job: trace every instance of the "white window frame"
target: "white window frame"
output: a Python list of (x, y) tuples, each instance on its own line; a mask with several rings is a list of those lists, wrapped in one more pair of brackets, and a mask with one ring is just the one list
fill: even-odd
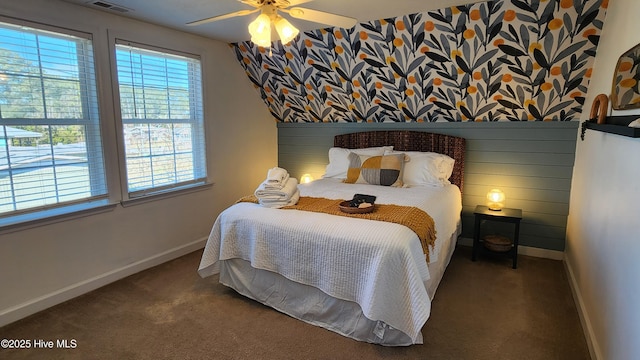
[[(106, 172), (106, 162), (103, 145), (102, 123), (100, 109), (104, 105), (100, 101), (98, 93), (98, 66), (96, 62), (96, 48), (91, 33), (83, 32), (11, 18), (0, 16), (0, 22), (20, 27), (31, 28), (38, 31), (51, 33), (51, 37), (62, 36), (72, 36), (90, 41), (91, 51), (91, 64), (93, 68), (93, 77), (84, 77), (80, 74), (81, 85), (87, 92), (82, 94), (83, 119), (64, 119), (31, 118), (27, 119), (9, 118), (0, 120), (0, 125), (11, 126), (40, 125), (44, 126), (71, 125), (84, 125), (86, 139), (98, 137), (97, 141), (87, 141), (88, 170), (90, 174), (90, 188), (92, 195), (86, 197), (68, 201), (59, 201), (49, 204), (10, 211), (0, 214), (0, 232), (4, 232), (26, 223), (39, 222), (44, 220), (48, 222), (72, 213), (84, 213), (96, 211), (103, 211), (114, 206), (109, 200), (109, 190)], [(87, 99), (96, 99), (92, 106), (87, 105)], [(96, 187), (96, 181), (100, 183)]]
[[(198, 191), (211, 186), (208, 177), (208, 164), (206, 158), (207, 148), (206, 133), (204, 120), (203, 63), (201, 56), (196, 52), (179, 49), (168, 49), (167, 45), (161, 46), (155, 45), (152, 41), (128, 40), (133, 37), (111, 31), (109, 32), (110, 54), (112, 61), (111, 71), (114, 97), (116, 127), (117, 131), (120, 171), (120, 178), (122, 205), (125, 206), (153, 200), (159, 196), (171, 196), (185, 192)], [(201, 169), (205, 175), (188, 181), (136, 191), (129, 191), (129, 184), (126, 163), (126, 148), (124, 134), (124, 125), (132, 121), (122, 118), (121, 101), (116, 52), (116, 45), (129, 46), (140, 49), (195, 59), (200, 62), (200, 85), (194, 87), (192, 96), (198, 96), (200, 100), (200, 107), (195, 112), (195, 116), (199, 116), (199, 119), (188, 121), (173, 121), (169, 119), (161, 120), (140, 120), (141, 123), (150, 122), (187, 123), (200, 122), (193, 127), (192, 139), (199, 137), (202, 147), (193, 146), (193, 157), (201, 160)]]

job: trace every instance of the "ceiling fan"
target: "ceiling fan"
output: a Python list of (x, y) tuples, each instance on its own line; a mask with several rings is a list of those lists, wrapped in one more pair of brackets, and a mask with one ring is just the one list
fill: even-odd
[(290, 42), (300, 31), (292, 25), (284, 18), (278, 15), (278, 11), (284, 12), (295, 18), (342, 28), (351, 28), (357, 23), (357, 19), (316, 10), (298, 7), (291, 7), (289, 6), (305, 3), (312, 0), (237, 0), (240, 2), (254, 7), (256, 9), (247, 9), (206, 18), (188, 23), (189, 27), (239, 16), (246, 16), (260, 11), (261, 13), (254, 21), (249, 24), (249, 31), (252, 37), (251, 40), (258, 45), (264, 47), (269, 47), (271, 44), (271, 25), (273, 24), (281, 39), (283, 44)]

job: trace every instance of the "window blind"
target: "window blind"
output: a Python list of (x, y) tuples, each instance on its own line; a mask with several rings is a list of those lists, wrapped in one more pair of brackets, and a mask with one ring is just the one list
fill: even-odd
[(118, 40), (116, 44), (116, 59), (120, 98), (123, 136), (125, 147), (126, 169), (129, 197), (136, 197), (197, 183), (203, 183), (207, 177), (206, 168), (202, 97), (201, 68), (199, 59), (161, 50), (155, 50)]
[(91, 38), (66, 34), (63, 30), (59, 32), (0, 22), (0, 216), (55, 206), (72, 202), (95, 200), (107, 194), (101, 139), (93, 53)]

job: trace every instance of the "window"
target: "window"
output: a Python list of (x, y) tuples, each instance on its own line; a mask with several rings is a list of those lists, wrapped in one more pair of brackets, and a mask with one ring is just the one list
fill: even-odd
[(204, 183), (206, 179), (206, 168), (202, 102), (202, 91), (200, 61), (194, 57), (152, 50), (147, 47), (116, 40), (116, 58), (127, 178), (129, 197), (136, 197), (194, 184)]
[(52, 31), (0, 22), (0, 216), (7, 216), (26, 211), (31, 211), (76, 202), (106, 198), (107, 191), (102, 151), (92, 43), (89, 35), (56, 30)]

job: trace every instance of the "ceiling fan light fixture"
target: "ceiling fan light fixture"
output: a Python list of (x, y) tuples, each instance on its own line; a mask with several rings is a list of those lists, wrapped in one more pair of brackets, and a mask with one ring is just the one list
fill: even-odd
[(275, 21), (274, 25), (279, 36), (283, 44), (286, 44), (293, 40), (298, 34), (299, 30), (296, 28), (283, 17), (278, 16)]
[(251, 41), (259, 46), (264, 47), (269, 47), (271, 44), (271, 24), (269, 16), (263, 13), (253, 21), (249, 24), (248, 29), (251, 36)]
[(334, 14), (327, 12), (304, 8), (288, 6), (305, 3), (312, 0), (237, 0), (243, 3), (251, 6), (255, 9), (247, 10), (242, 10), (210, 17), (187, 23), (187, 25), (192, 26), (204, 24), (225, 19), (252, 14), (259, 11), (262, 13), (248, 25), (248, 29), (253, 43), (261, 47), (271, 47), (271, 38), (272, 26), (275, 28), (283, 44), (289, 43), (299, 34), (299, 30), (282, 17), (278, 15), (279, 11), (284, 12), (293, 18), (316, 23), (325, 24), (328, 26), (349, 29), (354, 27), (357, 22), (356, 18)]

